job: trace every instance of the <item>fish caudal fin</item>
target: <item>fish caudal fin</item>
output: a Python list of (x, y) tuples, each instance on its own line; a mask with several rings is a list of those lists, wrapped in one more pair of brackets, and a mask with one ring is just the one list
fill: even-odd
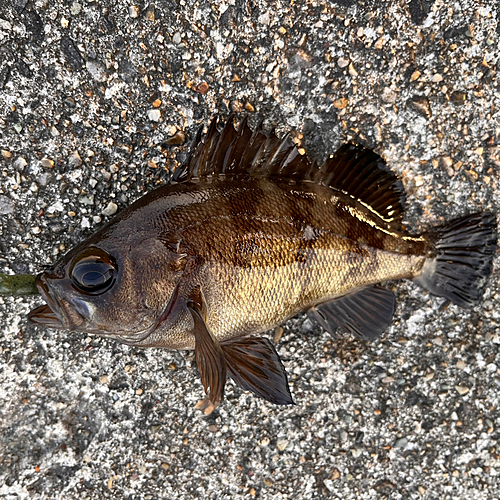
[(497, 224), (496, 215), (489, 213), (478, 213), (457, 219), (445, 225), (426, 233), (425, 237), (434, 242), (433, 255), (427, 259), (419, 276), (414, 279), (433, 294), (444, 297), (463, 307), (470, 307), (477, 303), (482, 297), (487, 280), (491, 273), (493, 256), (497, 247)]

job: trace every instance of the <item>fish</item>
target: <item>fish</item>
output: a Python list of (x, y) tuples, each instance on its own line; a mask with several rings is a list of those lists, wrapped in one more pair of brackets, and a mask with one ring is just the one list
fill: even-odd
[(246, 117), (238, 127), (231, 116), (222, 127), (216, 117), (203, 135), (200, 129), (187, 161), (175, 171), (171, 182), (144, 195), (37, 277), (35, 284), (45, 303), (29, 313), (28, 319), (37, 325), (99, 335), (133, 346), (193, 350), (207, 401), (215, 407), (222, 402), (228, 377), (238, 386), (277, 405), (294, 404), (285, 368), (273, 344), (261, 334), (303, 311), (334, 336), (342, 331), (368, 341), (378, 338), (390, 325), (395, 309), (395, 294), (382, 284), (390, 280), (411, 279), (432, 293), (465, 308), (479, 304), (490, 276), (497, 243), (496, 214), (484, 212), (467, 215), (419, 234), (408, 233), (402, 222), (406, 198), (403, 184), (376, 152), (357, 144), (345, 143), (321, 165), (301, 154), (288, 135), (280, 140), (274, 132), (264, 133), (262, 124), (251, 130)]

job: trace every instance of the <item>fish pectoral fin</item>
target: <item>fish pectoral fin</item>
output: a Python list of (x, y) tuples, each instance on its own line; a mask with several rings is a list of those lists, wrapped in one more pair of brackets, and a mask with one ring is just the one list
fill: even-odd
[(200, 291), (202, 304), (200, 304), (199, 296), (194, 300), (188, 301), (187, 306), (192, 316), (194, 323), (194, 327), (192, 331), (195, 337), (195, 357), (198, 369), (200, 373), (202, 383), (206, 392), (214, 406), (218, 406), (222, 402), (224, 395), (224, 391), (227, 374), (225, 357), (221, 347), (218, 341), (208, 327), (205, 321), (204, 304), (203, 296)]
[(229, 375), (240, 388), (248, 390), (272, 403), (280, 405), (294, 404), (289, 388), (286, 372), (279, 356), (274, 347), (269, 340), (258, 337), (249, 337), (221, 343), (225, 358)]
[(388, 327), (391, 322), (395, 306), (395, 298), (392, 291), (372, 286), (350, 294), (346, 295), (332, 301), (311, 308), (307, 313), (314, 319), (326, 330), (332, 334), (340, 327), (356, 336), (365, 340), (374, 340)]

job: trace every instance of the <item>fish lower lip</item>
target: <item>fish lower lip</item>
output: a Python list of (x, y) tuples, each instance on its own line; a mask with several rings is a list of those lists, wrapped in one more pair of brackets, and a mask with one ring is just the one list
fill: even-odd
[(51, 308), (47, 305), (43, 305), (31, 311), (28, 315), (28, 320), (35, 324), (46, 326), (54, 328), (64, 328), (64, 326)]
[(30, 322), (48, 327), (59, 328), (68, 328), (69, 326), (62, 321), (63, 315), (57, 313), (61, 313), (61, 307), (52, 296), (46, 283), (43, 274), (39, 274), (36, 279), (35, 284), (44, 300), (48, 303), (35, 309), (28, 314), (28, 319)]

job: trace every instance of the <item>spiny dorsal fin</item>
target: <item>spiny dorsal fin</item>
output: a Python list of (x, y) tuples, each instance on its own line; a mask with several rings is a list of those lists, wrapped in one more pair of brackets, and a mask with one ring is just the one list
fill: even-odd
[(298, 182), (305, 181), (318, 183), (343, 192), (358, 200), (376, 212), (388, 222), (399, 222), (402, 216), (405, 197), (404, 188), (400, 180), (389, 169), (381, 157), (369, 149), (353, 144), (345, 144), (320, 167), (308, 160), (306, 156), (300, 154), (296, 145), (292, 143), (288, 135), (281, 140), (275, 135), (274, 131), (267, 135), (262, 132), (262, 121), (252, 133), (245, 118), (237, 130), (231, 115), (222, 131), (217, 128), (217, 118), (213, 119), (205, 136), (198, 132), (192, 151), (186, 163), (175, 172), (173, 180), (177, 182), (184, 182), (194, 179), (237, 176), (259, 178), (285, 179)]

